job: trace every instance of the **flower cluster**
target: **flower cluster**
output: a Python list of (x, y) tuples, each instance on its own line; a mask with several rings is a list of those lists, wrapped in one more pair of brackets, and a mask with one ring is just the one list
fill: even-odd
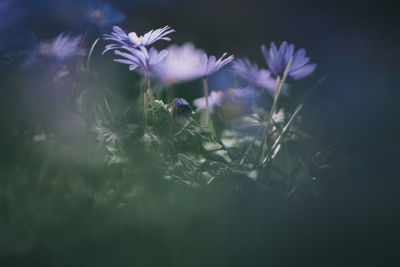
[[(6, 132), (12, 135), (10, 140), (19, 142), (23, 153), (31, 144), (36, 152), (31, 155), (47, 153), (37, 161), (41, 180), (50, 185), (54, 182), (54, 171), (60, 166), (51, 159), (54, 153), (58, 158), (68, 160), (66, 177), (57, 175), (56, 184), (65, 184), (74, 191), (60, 196), (75, 196), (77, 191), (92, 195), (92, 190), (81, 190), (81, 182), (85, 180), (80, 174), (83, 164), (89, 164), (95, 175), (101, 170), (108, 174), (123, 175), (122, 179), (105, 178), (104, 185), (105, 192), (94, 197), (104, 204), (103, 198), (119, 200), (118, 207), (122, 208), (132, 202), (127, 198), (145, 196), (141, 192), (162, 178), (188, 185), (194, 189), (208, 185), (216, 179), (218, 184), (209, 188), (214, 191), (238, 179), (238, 183), (227, 190), (236, 192), (247, 178), (254, 180), (263, 188), (271, 186), (286, 194), (292, 194), (296, 188), (302, 189), (309, 182), (299, 175), (308, 175), (311, 182), (319, 175), (313, 172), (317, 158), (302, 160), (296, 163), (301, 147), (292, 143), (297, 137), (306, 136), (296, 125), (299, 121), (298, 115), (303, 106), (302, 102), (296, 108), (293, 101), (281, 102), (280, 95), (285, 93), (293, 81), (307, 77), (315, 71), (317, 65), (310, 62), (305, 49), (295, 49), (294, 45), (286, 42), (276, 45), (272, 42), (269, 47), (262, 45), (260, 56), (253, 61), (246, 57), (237, 59), (229, 53), (222, 51), (212, 54), (200, 49), (190, 42), (170, 45), (171, 35), (175, 30), (168, 26), (153, 29), (141, 35), (117, 26), (125, 17), (121, 12), (110, 5), (101, 3), (83, 11), (85, 20), (90, 23), (82, 36), (69, 33), (62, 33), (49, 40), (34, 39), (34, 45), (30, 45), (19, 29), (15, 31), (27, 46), (15, 48), (25, 59), (22, 67), (35, 67), (27, 69), (18, 69), (11, 77), (13, 64), (3, 66), (3, 56), (10, 63), (9, 54), (3, 55), (2, 41), (7, 40), (7, 45), (11, 43), (2, 31), (9, 36), (10, 23), (15, 23), (12, 0), (0, 0), (0, 64), (1, 78), (7, 91), (5, 99), (25, 96), (14, 107), (25, 106), (21, 113), (30, 117), (18, 119)], [(143, 79), (114, 80), (108, 80), (108, 75), (114, 79), (120, 79), (102, 68), (94, 69), (95, 64), (102, 61), (95, 58), (100, 38), (94, 39), (93, 27), (97, 27), (106, 43), (101, 49), (102, 55), (108, 52), (117, 66), (127, 68)], [(173, 93), (180, 92), (185, 88), (198, 90), (202, 83), (203, 92), (189, 92), (184, 94), (187, 100)], [(71, 175), (78, 175), (77, 186), (70, 186)], [(131, 92), (131, 87), (143, 86), (139, 92)], [(124, 182), (133, 183), (131, 188), (124, 189)], [(113, 193), (119, 187), (122, 198)], [(44, 181), (42, 176), (48, 173), (49, 182)], [(76, 162), (77, 170), (69, 169)], [(14, 138), (22, 136), (23, 143)], [(293, 149), (295, 153), (292, 158), (289, 151)], [(33, 173), (29, 165), (26, 173)], [(124, 91), (115, 92), (117, 86)], [(47, 171), (42, 169), (45, 160)], [(60, 146), (56, 145), (60, 141), (66, 141)], [(219, 177), (232, 177), (235, 179), (224, 179)], [(186, 82), (186, 86), (175, 86)], [(20, 174), (17, 163), (15, 170)], [(319, 162), (325, 165), (325, 158)], [(83, 58), (88, 50), (88, 58)], [(174, 196), (167, 192), (166, 197)]]
[(145, 71), (146, 75), (154, 77), (166, 84), (188, 81), (194, 79), (207, 77), (213, 74), (229, 63), (233, 61), (233, 56), (227, 56), (226, 52), (218, 59), (214, 56), (209, 56), (201, 50), (197, 49), (190, 43), (186, 43), (181, 46), (173, 45), (158, 53), (155, 48), (151, 47), (148, 53), (146, 48), (159, 40), (163, 40), (170, 41), (171, 39), (167, 35), (176, 31), (168, 26), (154, 30), (152, 30), (140, 37), (134, 32), (127, 33), (118, 26), (114, 26), (111, 34), (104, 34), (104, 40), (114, 41), (114, 43), (106, 45), (103, 54), (113, 49), (116, 55), (124, 57), (124, 59), (117, 59), (113, 61), (130, 65), (129, 69)]
[[(226, 52), (218, 59), (214, 56), (209, 56), (203, 51), (198, 49), (191, 43), (186, 43), (180, 46), (172, 45), (159, 52), (152, 46), (148, 52), (147, 47), (159, 40), (171, 41), (169, 34), (176, 31), (168, 26), (150, 31), (140, 37), (134, 32), (127, 33), (118, 26), (114, 26), (111, 34), (105, 34), (103, 39), (114, 42), (105, 46), (104, 53), (113, 49), (115, 55), (122, 57), (113, 61), (129, 65), (129, 70), (136, 70), (150, 77), (155, 78), (167, 85), (203, 78), (204, 97), (196, 99), (194, 103), (198, 110), (206, 109), (206, 126), (210, 115), (216, 106), (221, 105), (224, 99), (255, 99), (258, 90), (269, 92), (273, 96), (277, 95), (280, 82), (289, 63), (292, 59), (291, 67), (288, 71), (288, 77), (295, 80), (306, 77), (315, 70), (317, 64), (308, 64), (309, 60), (304, 49), (300, 49), (296, 52), (293, 44), (288, 45), (286, 41), (280, 45), (279, 51), (273, 41), (269, 50), (262, 44), (261, 51), (270, 70), (259, 68), (257, 64), (253, 63), (247, 58), (234, 60), (234, 55), (227, 56)], [(221, 91), (214, 91), (208, 92), (207, 77), (215, 73), (233, 61), (232, 71), (247, 83), (247, 87), (240, 89), (235, 89), (228, 94)], [(283, 94), (287, 93), (288, 84), (282, 84)]]
[[(124, 20), (125, 16), (117, 9), (108, 4), (99, 4), (88, 9), (87, 17), (90, 23), (102, 28), (107, 26), (114, 25), (111, 32), (103, 35), (103, 39), (110, 42), (105, 47), (103, 54), (111, 50), (116, 57), (113, 61), (128, 65), (130, 71), (135, 71), (145, 76), (147, 82), (145, 90), (150, 89), (148, 95), (154, 105), (150, 83), (150, 79), (156, 79), (165, 85), (169, 85), (203, 78), (204, 97), (195, 99), (194, 103), (198, 110), (207, 110), (207, 122), (210, 113), (214, 111), (216, 106), (222, 105), (224, 101), (238, 102), (242, 100), (255, 100), (261, 93), (266, 92), (276, 96), (278, 86), (282, 83), (280, 93), (287, 93), (288, 89), (287, 81), (281, 81), (290, 61), (291, 63), (287, 78), (295, 80), (307, 77), (315, 70), (316, 64), (309, 63), (310, 58), (306, 57), (306, 49), (295, 50), (295, 45), (282, 42), (279, 48), (272, 41), (268, 49), (265, 45), (261, 45), (261, 52), (269, 69), (263, 68), (252, 62), (247, 57), (235, 60), (234, 56), (225, 52), (218, 58), (213, 55), (209, 56), (206, 52), (197, 48), (191, 43), (185, 43), (181, 45), (174, 44), (162, 50), (158, 50), (151, 46), (159, 40), (171, 41), (170, 34), (176, 32), (169, 25), (156, 29), (151, 30), (141, 35), (133, 31), (127, 32), (115, 24)], [(40, 42), (30, 53), (24, 64), (24, 67), (30, 66), (39, 61), (48, 61), (63, 63), (74, 57), (83, 55), (87, 36), (83, 37), (62, 33), (52, 40)], [(234, 74), (244, 81), (246, 85), (242, 88), (231, 89), (227, 91), (222, 90), (208, 90), (208, 77), (219, 71), (230, 63)], [(179, 98), (175, 104), (184, 107), (187, 101)], [(3, 3), (0, 7), (1, 11), (5, 5)]]

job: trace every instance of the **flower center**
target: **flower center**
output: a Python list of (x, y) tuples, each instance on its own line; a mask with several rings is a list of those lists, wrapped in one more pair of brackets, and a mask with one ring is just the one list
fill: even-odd
[(52, 45), (49, 43), (44, 42), (39, 45), (39, 53), (42, 55), (50, 55), (52, 50)]
[(135, 37), (131, 38), (132, 42), (137, 43), (135, 44), (140, 45), (144, 38), (143, 34), (142, 36), (138, 37)]
[(96, 10), (92, 12), (91, 17), (94, 20), (101, 21), (105, 20), (105, 14), (100, 10)]

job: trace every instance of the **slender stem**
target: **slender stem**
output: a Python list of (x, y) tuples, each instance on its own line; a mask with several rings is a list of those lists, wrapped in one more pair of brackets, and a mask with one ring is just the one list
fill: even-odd
[[(268, 122), (272, 120), (272, 115), (271, 118), (270, 118), (265, 126), (263, 133), (263, 143), (261, 153), (261, 158), (264, 158), (267, 148), (268, 136), (268, 132), (269, 124)], [(276, 103), (276, 101), (278, 94), (279, 89), (281, 80), (280, 76), (277, 76), (277, 78), (274, 90), (274, 102), (272, 103)], [(274, 114), (270, 112), (269, 114)]]
[(168, 85), (167, 90), (167, 96), (166, 103), (172, 103), (173, 97), (174, 93), (173, 95), (173, 87), (170, 85)]
[(105, 104), (106, 107), (109, 115), (112, 122), (115, 122), (114, 116), (113, 115), (108, 101), (104, 93), (103, 96)]
[[(272, 157), (272, 159), (277, 152), (277, 150), (275, 153), (275, 151), (277, 147), (280, 143), (282, 139), (283, 136), (289, 128), (294, 119), (303, 107), (303, 104), (300, 104), (296, 109), (289, 120), (286, 124), (284, 128), (282, 130), (278, 138), (277, 138), (272, 146), (271, 150), (269, 152), (273, 153)], [(262, 164), (264, 164), (267, 162), (270, 153), (267, 153), (267, 154), (263, 160)]]
[[(252, 141), (248, 146), (239, 164), (241, 165), (243, 164), (245, 159), (253, 146), (259, 134), (263, 133), (262, 128), (261, 126), (258, 132), (254, 137)], [(274, 90), (274, 99), (275, 99), (279, 88), (280, 82), (280, 78), (278, 75), (276, 82)], [(261, 122), (261, 124), (266, 120), (267, 116), (268, 115), (265, 115)], [(266, 144), (266, 141), (264, 137), (264, 141)], [(262, 149), (264, 150), (264, 146)]]
[(156, 120), (155, 106), (154, 101), (154, 100), (151, 88), (149, 88), (149, 96), (152, 107), (152, 111), (153, 119)]
[(147, 126), (147, 108), (148, 104), (147, 95), (147, 87), (144, 92), (144, 99), (143, 97), (144, 101), (144, 119), (145, 129)]
[(151, 104), (152, 108), (152, 112), (153, 120), (156, 120), (156, 117), (155, 108), (153, 94), (152, 94), (150, 78), (147, 76), (146, 75), (147, 84), (147, 88)]
[(206, 115), (205, 126), (208, 127), (210, 115), (209, 109), (208, 92), (208, 85), (207, 78), (203, 78), (203, 87), (205, 99), (206, 105)]
[(98, 42), (101, 38), (97, 38), (94, 42), (91, 47), (87, 58), (86, 67), (87, 72), (90, 72), (90, 62), (91, 58), (94, 48)]
[(277, 96), (278, 92), (281, 79), (280, 76), (277, 76), (277, 78), (274, 90), (274, 100)]
[(291, 58), (288, 63), (281, 81), (277, 92), (274, 98), (274, 102), (273, 103), (269, 114), (268, 115), (265, 128), (263, 134), (264, 138), (264, 142), (262, 148), (260, 160), (261, 165), (263, 161), (266, 153), (267, 137), (268, 129), (270, 125), (272, 118), (273, 115), (276, 109), (278, 101), (282, 91), (285, 82), (289, 71), (293, 61), (293, 58)]

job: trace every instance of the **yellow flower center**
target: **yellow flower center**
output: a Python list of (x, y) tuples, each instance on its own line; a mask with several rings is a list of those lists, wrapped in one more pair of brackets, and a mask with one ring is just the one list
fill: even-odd
[(141, 44), (142, 40), (143, 42), (144, 36), (139, 36), (141, 37), (137, 37), (131, 38), (132, 41), (138, 45)]

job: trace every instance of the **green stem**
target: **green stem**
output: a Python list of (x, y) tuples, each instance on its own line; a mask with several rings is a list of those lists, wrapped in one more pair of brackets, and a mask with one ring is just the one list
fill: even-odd
[[(241, 165), (243, 164), (245, 159), (253, 146), (258, 137), (263, 131), (262, 132), (262, 127), (260, 127), (258, 132), (254, 137), (252, 141), (247, 148), (244, 155), (243, 156), (239, 164)], [(280, 82), (280, 78), (278, 75), (276, 82), (274, 90), (274, 99), (276, 96), (279, 88)], [(266, 119), (267, 118), (267, 114), (266, 113), (264, 117), (261, 121), (261, 126), (263, 123)], [(264, 139), (266, 145), (266, 141), (264, 137)], [(264, 150), (264, 146), (262, 149)]]
[[(271, 157), (273, 158), (275, 153), (275, 151), (280, 143), (283, 137), (283, 136), (289, 128), (294, 119), (303, 107), (303, 104), (300, 104), (296, 109), (289, 120), (284, 127), (279, 135), (279, 136), (275, 141), (271, 148), (270, 152), (273, 153)], [(267, 154), (264, 159), (263, 158), (262, 164), (265, 164), (268, 160), (270, 156), (270, 153), (267, 153)]]
[(147, 108), (148, 104), (147, 95), (147, 87), (144, 92), (143, 103), (144, 101), (143, 105), (144, 103), (144, 123), (146, 129), (147, 127)]
[(152, 108), (152, 112), (153, 120), (156, 120), (155, 106), (154, 101), (153, 94), (152, 94), (150, 78), (146, 75), (146, 90), (148, 90), (148, 92)]
[(208, 94), (208, 85), (207, 78), (203, 78), (203, 87), (205, 99), (206, 105), (206, 113), (205, 126), (208, 127), (210, 115), (209, 107)]
[(173, 88), (170, 84), (167, 88), (167, 96), (166, 103), (172, 103), (173, 99), (173, 94), (174, 96), (173, 89)]
[(94, 48), (98, 42), (101, 38), (97, 38), (92, 45), (89, 52), (87, 60), (86, 65), (87, 72), (90, 72), (90, 62), (91, 58)]
[(275, 96), (274, 99), (270, 112), (268, 115), (265, 128), (264, 127), (263, 137), (264, 135), (264, 140), (261, 153), (260, 161), (260, 165), (261, 165), (264, 159), (266, 153), (267, 147), (267, 134), (272, 118), (274, 112), (275, 112), (279, 98), (288, 75), (288, 73), (292, 64), (293, 60), (293, 58), (291, 58), (288, 63), (278, 89), (278, 91)]
[(105, 104), (106, 107), (112, 122), (115, 122), (114, 116), (113, 115), (108, 101), (105, 95), (103, 93), (103, 96)]

